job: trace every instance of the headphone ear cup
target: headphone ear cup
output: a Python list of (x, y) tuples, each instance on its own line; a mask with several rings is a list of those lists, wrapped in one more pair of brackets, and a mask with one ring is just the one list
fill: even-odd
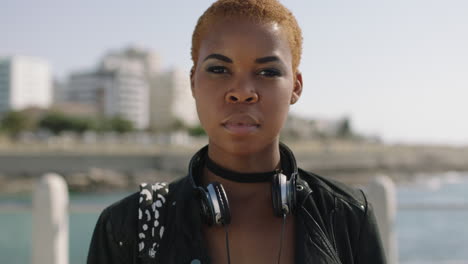
[(211, 198), (208, 192), (206, 192), (203, 188), (199, 187), (197, 190), (200, 201), (201, 210), (201, 214), (204, 222), (209, 226), (213, 225), (215, 221), (215, 212)]
[(272, 200), (274, 215), (280, 217), (283, 215), (282, 208), (281, 194), (280, 173), (278, 173), (273, 175), (272, 179), (271, 190)]
[(223, 187), (220, 183), (216, 182), (214, 183), (213, 183), (219, 203), (221, 215), (220, 223), (218, 224), (225, 225), (229, 225), (231, 221), (231, 217), (229, 204), (227, 196), (225, 191)]
[(293, 213), (295, 210), (296, 197), (295, 182), (295, 177), (291, 176), (291, 180), (287, 180), (287, 178), (283, 173), (278, 173), (273, 175), (272, 182), (272, 198), (274, 214), (279, 217), (281, 217), (286, 214)]
[(207, 225), (220, 225), (229, 224), (231, 219), (227, 196), (223, 187), (220, 183), (216, 182), (211, 182), (213, 183), (208, 184), (206, 188), (206, 192), (208, 199), (208, 208), (212, 209), (210, 214), (207, 220)]

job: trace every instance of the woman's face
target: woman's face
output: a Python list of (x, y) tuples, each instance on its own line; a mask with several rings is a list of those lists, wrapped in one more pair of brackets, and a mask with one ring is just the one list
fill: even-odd
[(230, 153), (237, 154), (246, 154), (260, 151), (278, 144), (279, 133), (288, 115), (289, 105), (296, 102), (302, 90), (302, 76), (293, 72), (291, 51), (284, 30), (276, 24), (260, 24), (240, 19), (232, 19), (218, 21), (208, 28), (202, 38), (196, 66), (191, 75), (192, 92), (195, 99), (199, 118), (201, 123), (208, 135), (210, 147), (214, 145)]

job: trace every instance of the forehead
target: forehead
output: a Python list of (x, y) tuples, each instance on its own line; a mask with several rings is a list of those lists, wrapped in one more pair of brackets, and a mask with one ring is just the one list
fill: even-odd
[(272, 22), (268, 23), (260, 22), (255, 22), (250, 20), (244, 19), (229, 18), (214, 21), (204, 29), (204, 33), (200, 39), (199, 54), (198, 61), (203, 60), (203, 58), (212, 53), (220, 53), (227, 56), (242, 57), (251, 57), (256, 58), (275, 55), (279, 57), (285, 64), (292, 64), (292, 58), (291, 51), (286, 33), (282, 26), (277, 23)]

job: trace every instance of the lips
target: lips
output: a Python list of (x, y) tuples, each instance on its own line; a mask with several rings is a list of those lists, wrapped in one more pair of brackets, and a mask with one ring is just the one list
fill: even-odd
[(222, 122), (222, 126), (229, 132), (234, 135), (246, 135), (254, 132), (258, 129), (260, 125), (256, 118), (248, 114), (234, 114), (236, 115), (232, 115), (227, 118)]

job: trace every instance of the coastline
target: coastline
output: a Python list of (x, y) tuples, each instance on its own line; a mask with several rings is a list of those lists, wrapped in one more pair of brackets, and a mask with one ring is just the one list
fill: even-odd
[[(185, 146), (163, 145), (145, 146), (135, 145), (127, 146), (120, 144), (87, 146), (82, 144), (56, 146), (21, 145), (11, 146), (0, 145), (0, 192), (7, 193), (29, 192), (40, 175), (49, 172), (55, 172), (65, 177), (71, 191), (87, 192), (136, 189), (141, 182), (168, 181), (185, 176), (188, 162), (191, 156), (205, 142), (201, 141), (194, 144)], [(389, 175), (397, 184), (411, 181), (420, 175), (456, 171), (461, 172), (468, 171), (468, 147), (416, 145), (391, 145), (350, 141), (322, 141), (285, 142), (294, 151), (300, 167), (306, 170), (353, 185), (364, 185), (373, 177), (380, 174)]]

